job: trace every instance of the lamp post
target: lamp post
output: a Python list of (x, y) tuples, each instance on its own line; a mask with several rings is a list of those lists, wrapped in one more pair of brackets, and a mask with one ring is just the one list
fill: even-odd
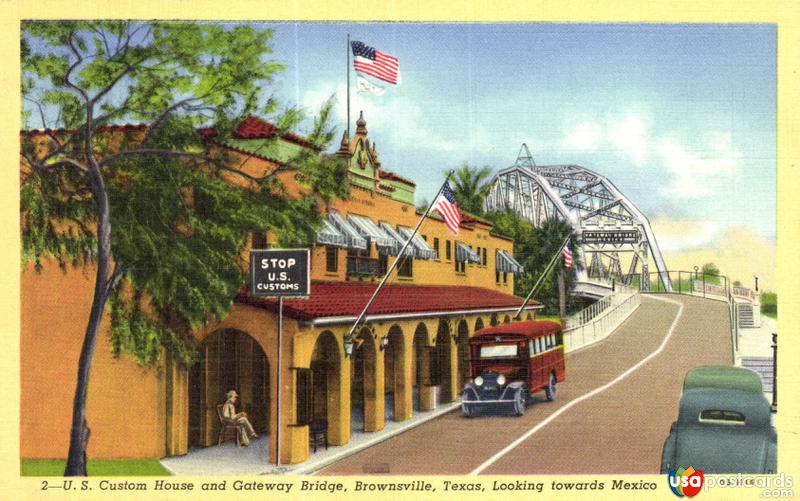
[(758, 292), (759, 290), (758, 284), (759, 278), (757, 275), (753, 275), (755, 282), (755, 292)]
[(777, 333), (773, 333), (772, 336), (773, 361), (773, 384), (772, 391), (773, 395), (771, 408), (773, 412), (777, 412)]

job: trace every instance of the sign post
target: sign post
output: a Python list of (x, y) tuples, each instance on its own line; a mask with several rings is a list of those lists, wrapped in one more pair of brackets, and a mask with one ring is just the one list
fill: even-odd
[(278, 298), (278, 318), (277, 382), (276, 466), (280, 466), (281, 438), (281, 395), (283, 308), (284, 298), (308, 298), (310, 294), (310, 249), (252, 250), (250, 253), (250, 295), (254, 296)]

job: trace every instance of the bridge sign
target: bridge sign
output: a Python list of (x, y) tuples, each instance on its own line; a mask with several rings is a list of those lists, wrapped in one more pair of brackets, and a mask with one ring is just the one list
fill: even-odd
[(250, 291), (250, 296), (289, 297), (308, 297), (310, 293), (310, 251), (306, 249), (286, 249), (282, 250), (250, 250), (250, 276), (251, 280)]
[(583, 244), (629, 244), (638, 243), (640, 239), (640, 232), (636, 229), (632, 230), (583, 230), (581, 239)]

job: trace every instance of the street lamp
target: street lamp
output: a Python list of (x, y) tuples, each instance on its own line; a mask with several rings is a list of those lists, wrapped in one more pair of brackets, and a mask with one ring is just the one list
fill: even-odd
[(697, 278), (697, 274), (698, 276), (699, 267), (697, 266), (692, 267), (694, 268), (695, 276), (695, 281)]
[(758, 284), (759, 278), (758, 276), (754, 274), (753, 276), (755, 281), (755, 291), (758, 292), (759, 290)]

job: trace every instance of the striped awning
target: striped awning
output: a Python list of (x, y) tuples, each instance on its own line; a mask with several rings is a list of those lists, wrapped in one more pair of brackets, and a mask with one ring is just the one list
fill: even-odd
[(368, 239), (379, 248), (390, 248), (394, 246), (395, 240), (379, 227), (370, 219), (366, 217), (349, 214), (346, 219), (363, 237)]
[[(415, 256), (420, 259), (433, 260), (436, 256), (435, 251), (429, 247), (425, 241), (419, 234), (415, 234), (411, 243), (415, 246)], [(407, 240), (412, 234), (414, 229), (398, 226), (398, 230)]]
[(325, 219), (323, 222), (323, 226), (317, 233), (316, 243), (320, 244), (346, 248), (348, 246), (347, 239), (329, 220)]
[[(380, 223), (380, 228), (395, 241), (388, 255), (394, 256), (398, 256), (407, 239), (408, 238), (402, 236), (390, 225), (386, 223)], [(415, 256), (415, 246), (412, 244), (407, 247), (405, 252), (406, 256)], [(378, 251), (382, 251), (380, 247)]]
[(337, 212), (331, 211), (329, 214), (329, 219), (333, 226), (345, 236), (347, 241), (347, 247), (353, 249), (366, 250), (368, 246), (367, 240), (360, 235), (358, 231)]
[(517, 274), (524, 273), (524, 267), (517, 262), (510, 254), (504, 251), (498, 251), (496, 262), (496, 271)]
[(456, 242), (455, 247), (455, 257), (456, 261), (463, 262), (478, 264), (482, 262), (480, 256), (466, 245), (461, 243)]

